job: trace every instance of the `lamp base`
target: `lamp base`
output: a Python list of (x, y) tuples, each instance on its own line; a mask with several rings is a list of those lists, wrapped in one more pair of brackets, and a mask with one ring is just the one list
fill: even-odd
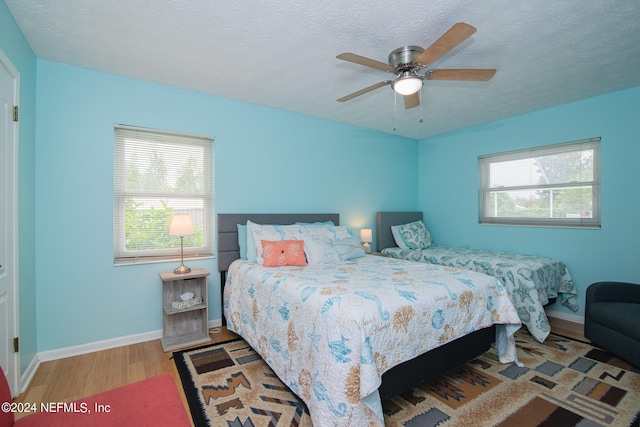
[(363, 247), (365, 251), (365, 253), (369, 254), (370, 252), (371, 254), (371, 245), (370, 247), (369, 243), (365, 242), (363, 245)]
[(173, 270), (174, 274), (185, 274), (191, 272), (191, 268), (188, 267), (183, 264), (181, 264), (181, 265)]

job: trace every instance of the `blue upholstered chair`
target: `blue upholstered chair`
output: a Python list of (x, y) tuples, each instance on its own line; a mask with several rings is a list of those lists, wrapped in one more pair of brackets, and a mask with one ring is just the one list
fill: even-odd
[(586, 298), (584, 334), (592, 343), (640, 368), (640, 284), (617, 282), (599, 282), (591, 285), (587, 288)]

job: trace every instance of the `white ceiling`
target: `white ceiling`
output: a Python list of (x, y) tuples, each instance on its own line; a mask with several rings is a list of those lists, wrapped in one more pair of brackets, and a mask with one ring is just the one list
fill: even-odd
[[(265, 0), (243, 1), (202, 0), (5, 0), (38, 58), (169, 85), (418, 139), (465, 127), (640, 85), (640, 2), (636, 0), (487, 0), (410, 0), (395, 2), (384, 0)], [(462, 21), (477, 28), (477, 33), (434, 64), (432, 68), (494, 68), (498, 70), (491, 82), (464, 82), (426, 81), (422, 107), (406, 111), (399, 96), (394, 133), (394, 92), (387, 86), (342, 104), (335, 99), (393, 76), (387, 73), (336, 59), (338, 53), (351, 52), (384, 62), (391, 51), (405, 45), (429, 46), (456, 22)]]

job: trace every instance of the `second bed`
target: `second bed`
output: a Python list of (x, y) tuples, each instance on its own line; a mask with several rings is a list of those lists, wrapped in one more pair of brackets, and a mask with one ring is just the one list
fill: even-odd
[(544, 306), (560, 298), (561, 303), (574, 311), (578, 310), (576, 287), (570, 274), (564, 263), (558, 260), (545, 257), (522, 254), (440, 246), (430, 243), (423, 248), (415, 249), (398, 247), (391, 228), (422, 220), (422, 212), (377, 212), (377, 248), (384, 254), (394, 258), (472, 270), (486, 274), (498, 279), (505, 285), (523, 323), (539, 342), (543, 342), (551, 331)]

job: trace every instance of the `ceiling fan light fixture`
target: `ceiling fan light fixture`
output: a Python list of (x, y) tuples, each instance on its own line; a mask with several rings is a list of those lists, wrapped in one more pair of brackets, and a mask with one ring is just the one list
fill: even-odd
[(417, 76), (413, 75), (409, 72), (406, 72), (393, 81), (392, 88), (399, 94), (404, 96), (407, 95), (411, 95), (417, 92), (421, 88), (423, 84), (423, 80)]

